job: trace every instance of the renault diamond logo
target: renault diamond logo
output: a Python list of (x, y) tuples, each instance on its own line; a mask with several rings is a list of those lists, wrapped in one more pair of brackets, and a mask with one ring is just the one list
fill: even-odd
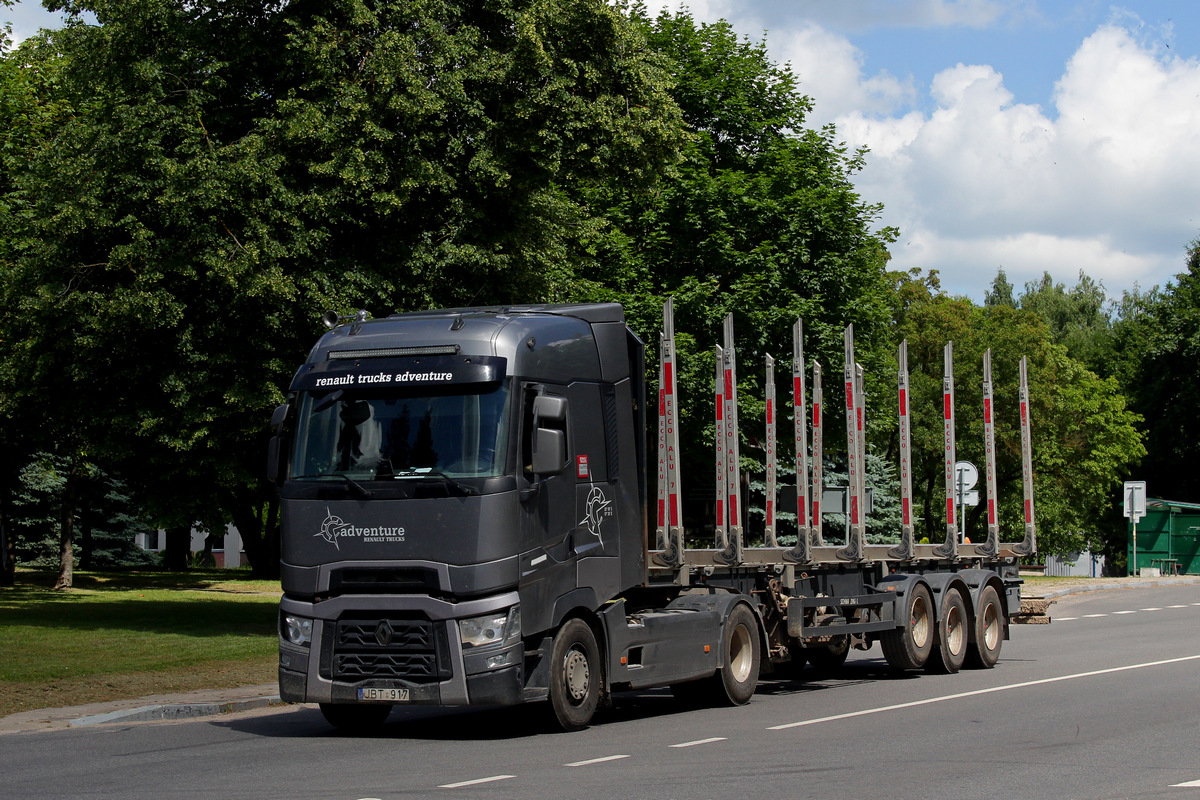
[(375, 630), (375, 638), (378, 644), (382, 647), (386, 647), (390, 644), (393, 633), (393, 629), (387, 620), (381, 620), (378, 624)]

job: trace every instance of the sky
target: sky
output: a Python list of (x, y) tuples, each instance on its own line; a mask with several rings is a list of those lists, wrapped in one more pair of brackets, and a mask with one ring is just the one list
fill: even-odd
[[(853, 147), (867, 146), (866, 168), (853, 179), (864, 201), (884, 204), (880, 223), (901, 231), (891, 249), (893, 269), (937, 270), (944, 289), (980, 302), (1000, 268), (1017, 290), (1048, 272), (1055, 281), (1073, 287), (1081, 271), (1103, 283), (1110, 296), (1167, 283), (1184, 268), (1186, 247), (1200, 235), (1200, 3), (1160, 0), (1109, 2), (1086, 0), (692, 0), (686, 4), (697, 21), (727, 20), (739, 34), (765, 43), (776, 62), (790, 64), (814, 105), (810, 125), (835, 124), (838, 139)], [(56, 16), (25, 0), (11, 9), (0, 8), (0, 20), (11, 19), (16, 40), (57, 23)], [(646, 0), (648, 8), (680, 9), (678, 1)]]

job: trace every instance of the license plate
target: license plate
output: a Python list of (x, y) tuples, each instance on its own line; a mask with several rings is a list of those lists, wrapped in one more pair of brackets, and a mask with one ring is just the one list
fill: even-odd
[(366, 687), (357, 689), (358, 696), (358, 700), (363, 701), (396, 702), (408, 702), (410, 698), (410, 693), (408, 688), (388, 688)]

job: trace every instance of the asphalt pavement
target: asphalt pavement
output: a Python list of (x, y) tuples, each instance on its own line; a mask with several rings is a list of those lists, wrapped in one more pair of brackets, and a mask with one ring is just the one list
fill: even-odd
[[(205, 690), (56, 708), (39, 709), (0, 717), (0, 735), (46, 731), (118, 723), (124, 724), (205, 717), (249, 711), (273, 705), (282, 705), (276, 684), (270, 683), (233, 688)], [(1200, 575), (1155, 578), (1100, 578), (1084, 581), (1073, 579), (1061, 582), (1042, 582), (1025, 590), (1027, 596), (1051, 600), (1079, 593), (1192, 584), (1200, 584)]]

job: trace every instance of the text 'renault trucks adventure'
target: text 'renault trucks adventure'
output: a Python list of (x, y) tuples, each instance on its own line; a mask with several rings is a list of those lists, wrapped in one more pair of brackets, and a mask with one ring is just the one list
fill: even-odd
[[(1020, 603), (1017, 558), (1035, 551), (1027, 387), (1022, 361), (1020, 406), (1024, 475), (1025, 540), (998, 541), (990, 364), (985, 362), (983, 395), (986, 445), (987, 537), (982, 544), (961, 543), (956, 520), (952, 353), (945, 350), (944, 402), (947, 523), (944, 543), (917, 544), (913, 534), (906, 351), (901, 347), (898, 386), (903, 524), (898, 544), (868, 544), (865, 533), (863, 386), (848, 328), (843, 382), (848, 446), (847, 535), (827, 544), (822, 531), (823, 394), (820, 363), (804, 364), (802, 324), (794, 326), (792, 371), (798, 535), (793, 546), (776, 539), (778, 403), (768, 359), (765, 527), (748, 547), (739, 460), (737, 384), (731, 319), (715, 361), (717, 515), (712, 549), (687, 548), (682, 521), (673, 322), (669, 301), (664, 309), (657, 404), (647, 404), (644, 343), (627, 327), (619, 304), (473, 308), (401, 314), (378, 320), (326, 317), (331, 326), (293, 378), (287, 404), (275, 411), (269, 469), (280, 490), (282, 535), (279, 685), (284, 701), (318, 703), (329, 722), (343, 729), (378, 725), (396, 704), (501, 705), (547, 700), (559, 725), (568, 730), (584, 728), (611, 692), (667, 685), (688, 701), (745, 704), (753, 695), (762, 665), (839, 667), (851, 646), (865, 649), (878, 642), (893, 669), (944, 672), (994, 665)], [(657, 434), (658, 464), (647, 446)]]

